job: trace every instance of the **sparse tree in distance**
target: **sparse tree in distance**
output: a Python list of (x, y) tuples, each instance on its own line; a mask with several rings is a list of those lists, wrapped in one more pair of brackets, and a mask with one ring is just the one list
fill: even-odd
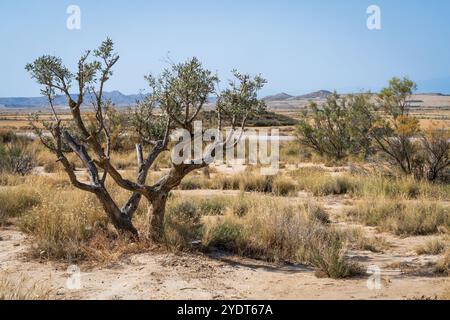
[(373, 127), (371, 135), (378, 149), (383, 153), (399, 167), (403, 173), (408, 175), (413, 174), (415, 164), (417, 164), (419, 147), (415, 141), (419, 136), (420, 128), (418, 119), (409, 114), (410, 102), (411, 97), (416, 88), (416, 84), (407, 78), (394, 78), (389, 81), (389, 86), (381, 91), (378, 96), (379, 107), (382, 113)]
[[(42, 56), (26, 66), (32, 77), (43, 87), (42, 92), (48, 99), (54, 117), (53, 121), (44, 124), (44, 129), (35, 128), (43, 144), (55, 153), (75, 187), (94, 194), (102, 205), (105, 212), (118, 231), (129, 233), (137, 238), (138, 232), (131, 221), (143, 196), (147, 200), (150, 216), (150, 227), (149, 234), (152, 240), (162, 241), (166, 202), (170, 192), (179, 185), (184, 177), (194, 170), (204, 168), (210, 164), (216, 148), (223, 148), (239, 128), (244, 129), (249, 116), (260, 111), (264, 106), (257, 96), (258, 91), (264, 86), (265, 80), (260, 76), (251, 77), (234, 71), (235, 80), (230, 82), (229, 88), (219, 93), (215, 110), (217, 117), (217, 131), (222, 132), (222, 118), (225, 114), (231, 120), (229, 124), (232, 129), (226, 139), (215, 141), (208, 146), (204, 153), (211, 156), (180, 164), (172, 163), (169, 172), (152, 185), (146, 183), (148, 173), (152, 165), (163, 152), (169, 152), (169, 137), (176, 128), (186, 129), (192, 137), (194, 133), (193, 124), (204, 108), (210, 95), (216, 93), (217, 77), (208, 70), (195, 58), (179, 64), (173, 64), (158, 77), (146, 76), (151, 91), (137, 106), (133, 113), (132, 122), (139, 140), (136, 146), (138, 171), (135, 179), (131, 180), (124, 177), (111, 162), (111, 154), (113, 150), (113, 134), (114, 120), (108, 110), (112, 107), (103, 97), (105, 85), (112, 75), (112, 69), (120, 58), (114, 51), (113, 42), (107, 38), (96, 51), (84, 53), (78, 63), (78, 69), (74, 74), (64, 65), (61, 59), (53, 56)], [(118, 186), (133, 193), (121, 208), (113, 199), (105, 182), (109, 176)], [(53, 103), (56, 92), (66, 95), (71, 114), (71, 126), (62, 121)], [(82, 162), (90, 178), (88, 183), (79, 181), (67, 157), (67, 152), (74, 152)], [(94, 97), (91, 102), (95, 116), (89, 124), (81, 111), (86, 95)], [(75, 88), (78, 94), (73, 95), (70, 91)]]
[(330, 157), (337, 160), (341, 160), (352, 154), (363, 154), (365, 157), (371, 153), (371, 145), (369, 135), (374, 119), (374, 107), (370, 100), (370, 96), (367, 94), (349, 95), (344, 97), (340, 97), (334, 92), (323, 105), (319, 106), (316, 102), (311, 102), (307, 110), (303, 111), (298, 127), (298, 131), (300, 142), (305, 146), (313, 150), (322, 156)]

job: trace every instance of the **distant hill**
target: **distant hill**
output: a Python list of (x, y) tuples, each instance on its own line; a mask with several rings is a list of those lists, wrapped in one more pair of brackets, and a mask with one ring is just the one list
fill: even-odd
[(291, 100), (295, 100), (314, 99), (326, 99), (333, 93), (327, 90), (320, 90), (315, 92), (314, 92), (303, 95), (297, 96), (293, 98), (291, 98)]
[(280, 93), (275, 95), (265, 97), (264, 100), (267, 101), (283, 101), (294, 97), (290, 95), (285, 93)]
[[(48, 106), (48, 102), (47, 97), (29, 97), (28, 98), (22, 97), (0, 98), (0, 106), (11, 108), (41, 107), (45, 107)], [(125, 106), (134, 105), (136, 101), (142, 99), (142, 95), (135, 94), (131, 95), (125, 95), (118, 91), (114, 91), (110, 92), (104, 92), (104, 100), (111, 100), (114, 105), (119, 106)], [(67, 106), (67, 99), (65, 95), (56, 95), (54, 103), (58, 106)], [(89, 105), (93, 98), (90, 94), (86, 94), (84, 98), (84, 104)], [(78, 97), (78, 95), (72, 95), (72, 97), (75, 101)]]
[(269, 102), (274, 101), (289, 101), (302, 100), (321, 99), (325, 99), (329, 97), (332, 93), (332, 92), (325, 90), (320, 90), (315, 92), (314, 92), (303, 95), (298, 96), (294, 96), (284, 93), (280, 93), (275, 95), (269, 96), (264, 98), (264, 100)]
[(417, 93), (416, 95), (432, 96), (434, 96), (445, 97), (450, 96), (450, 95), (437, 92), (438, 93), (429, 92), (425, 92), (427, 93)]

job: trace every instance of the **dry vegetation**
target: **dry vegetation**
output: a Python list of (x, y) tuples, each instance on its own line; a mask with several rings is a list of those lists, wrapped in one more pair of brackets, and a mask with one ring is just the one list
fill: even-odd
[(377, 226), (382, 231), (388, 231), (400, 236), (423, 235), (436, 234), (441, 230), (445, 232), (450, 228), (450, 208), (436, 203), (422, 200), (416, 201), (406, 201), (400, 198), (394, 200), (390, 199), (382, 198), (381, 199), (371, 200), (359, 203), (356, 207), (349, 210), (348, 215), (358, 221), (370, 226)]
[[(310, 264), (326, 275), (333, 277), (344, 277), (355, 273), (357, 268), (345, 260), (345, 234), (328, 225), (329, 221), (327, 214), (322, 207), (312, 204), (290, 205), (279, 199), (262, 196), (242, 195), (236, 199), (229, 197), (200, 198), (181, 196), (173, 196), (168, 203), (168, 218), (165, 225), (165, 243), (170, 248), (180, 250), (193, 250), (195, 241), (200, 241), (204, 251), (213, 248), (226, 249), (245, 256), (272, 261), (293, 262)], [(33, 255), (40, 258), (63, 259), (70, 261), (82, 259), (99, 262), (117, 259), (123, 254), (151, 248), (151, 244), (145, 240), (132, 244), (128, 243), (108, 227), (108, 222), (95, 198), (90, 195), (74, 189), (61, 178), (41, 177), (30, 177), (9, 188), (0, 189), (0, 196), (7, 205), (3, 215), (4, 222), (9, 218), (16, 218), (22, 230), (33, 235), (35, 240), (32, 249)], [(145, 210), (138, 210), (138, 225), (144, 233), (146, 221)], [(127, 197), (118, 189), (114, 194), (118, 197)], [(31, 186), (28, 179), (34, 180)]]
[[(213, 249), (225, 250), (244, 256), (276, 262), (302, 263), (314, 267), (318, 274), (336, 278), (346, 277), (360, 273), (362, 268), (346, 259), (346, 251), (352, 248), (380, 252), (389, 247), (389, 243), (381, 237), (367, 237), (362, 229), (336, 227), (331, 222), (326, 209), (313, 202), (287, 202), (284, 197), (296, 197), (296, 193), (301, 190), (306, 191), (317, 197), (346, 194), (355, 200), (355, 205), (346, 211), (348, 219), (402, 236), (423, 235), (445, 233), (450, 229), (450, 214), (449, 207), (428, 199), (448, 200), (448, 185), (437, 185), (426, 182), (417, 183), (410, 179), (370, 175), (366, 176), (343, 173), (332, 175), (323, 168), (314, 167), (294, 170), (287, 175), (275, 178), (260, 175), (258, 170), (247, 170), (243, 173), (229, 176), (211, 170), (208, 177), (203, 171), (195, 172), (182, 182), (180, 190), (205, 189), (239, 190), (240, 196), (222, 196), (206, 197), (175, 194), (169, 199), (165, 227), (165, 245), (171, 250), (202, 250), (207, 252)], [(33, 235), (32, 255), (41, 259), (63, 259), (69, 261), (87, 261), (101, 263), (117, 260), (125, 254), (140, 252), (156, 248), (143, 237), (138, 243), (130, 243), (110, 228), (100, 205), (94, 197), (73, 188), (66, 180), (62, 173), (55, 173), (50, 176), (31, 176), (23, 177), (5, 174), (0, 178), (1, 224), (14, 221), (23, 231)], [(415, 249), (418, 254), (443, 254), (448, 243), (448, 238), (428, 242), (421, 247)], [(147, 216), (143, 203), (137, 213), (137, 228), (145, 235)], [(110, 185), (117, 200), (125, 199), (129, 193)], [(445, 257), (436, 267), (440, 274), (446, 272)]]
[[(0, 170), (0, 228), (15, 226), (32, 238), (26, 259), (105, 266), (131, 255), (146, 252), (183, 252), (212, 255), (218, 251), (281, 265), (300, 264), (313, 268), (317, 277), (341, 278), (362, 276), (365, 266), (353, 258), (351, 253), (363, 251), (385, 256), (389, 262), (392, 242), (405, 238), (415, 239), (407, 249), (419, 257), (432, 256), (433, 276), (448, 277), (450, 267), (450, 183), (441, 181), (431, 182), (379, 166), (370, 166), (360, 157), (351, 157), (338, 162), (305, 150), (296, 142), (283, 143), (281, 149), (281, 174), (275, 177), (261, 175), (258, 167), (248, 167), (244, 171), (231, 174), (219, 166), (204, 170), (196, 170), (183, 179), (179, 187), (170, 194), (164, 226), (164, 242), (156, 244), (147, 238), (149, 218), (146, 204), (143, 200), (136, 212), (135, 225), (142, 237), (133, 242), (112, 228), (97, 198), (71, 186), (61, 166), (52, 154), (39, 143), (27, 138), (21, 138), (18, 144), (21, 149), (17, 157), (30, 156), (35, 167), (31, 173), (21, 174), (10, 169)], [(0, 299), (49, 299), (51, 293), (25, 280), (14, 283), (5, 278), (0, 280)], [(121, 172), (125, 178), (134, 176), (137, 169), (134, 149), (128, 147), (112, 156), (111, 161)], [(154, 182), (166, 172), (170, 165), (169, 153), (165, 153), (153, 165), (147, 181)], [(122, 204), (131, 193), (117, 187), (108, 179), (105, 184), (116, 201)], [(78, 178), (84, 182), (88, 178), (80, 160), (70, 153), (68, 158)], [(11, 132), (3, 131), (0, 135), (3, 140), (11, 138)], [(442, 299), (448, 299), (448, 292), (441, 295)], [(211, 189), (217, 192), (210, 196)]]
[(41, 283), (37, 283), (32, 281), (25, 276), (22, 276), (20, 280), (17, 282), (12, 283), (11, 281), (6, 278), (0, 278), (0, 301), (5, 300), (47, 300), (51, 299), (52, 295), (52, 290), (46, 288), (46, 286)]

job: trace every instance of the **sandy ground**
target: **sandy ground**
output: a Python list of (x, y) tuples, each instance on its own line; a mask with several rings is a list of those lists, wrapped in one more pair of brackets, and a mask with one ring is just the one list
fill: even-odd
[[(58, 299), (399, 299), (432, 298), (440, 295), (450, 284), (449, 278), (435, 276), (431, 271), (430, 263), (434, 263), (439, 256), (417, 256), (414, 251), (414, 247), (427, 241), (432, 237), (416, 237), (400, 238), (390, 234), (380, 234), (373, 228), (363, 227), (368, 235), (383, 236), (391, 245), (382, 253), (375, 253), (367, 251), (349, 251), (349, 257), (365, 266), (375, 265), (380, 268), (380, 289), (369, 289), (367, 283), (370, 275), (352, 279), (338, 280), (316, 277), (312, 269), (301, 265), (279, 265), (239, 257), (219, 252), (215, 252), (208, 255), (198, 254), (147, 253), (127, 256), (117, 262), (103, 267), (89, 268), (80, 265), (80, 289), (68, 289), (67, 282), (72, 274), (67, 264), (49, 262), (41, 263), (27, 258), (26, 253), (32, 240), (15, 228), (11, 227), (6, 229), (0, 229), (0, 273), (13, 282), (18, 282), (23, 279), (51, 289), (51, 298)], [(342, 199), (330, 197), (323, 200), (336, 221), (343, 206)], [(211, 190), (207, 195), (213, 195)]]

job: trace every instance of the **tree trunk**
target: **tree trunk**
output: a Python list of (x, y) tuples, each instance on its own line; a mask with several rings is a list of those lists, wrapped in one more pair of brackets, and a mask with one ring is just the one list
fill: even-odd
[(149, 232), (150, 238), (154, 241), (159, 242), (162, 240), (164, 233), (164, 219), (167, 200), (168, 194), (164, 192), (164, 193), (159, 194), (156, 198), (151, 201), (150, 216), (150, 228)]
[(166, 205), (169, 192), (178, 186), (186, 175), (195, 170), (203, 168), (208, 165), (202, 164), (197, 165), (195, 164), (184, 164), (172, 167), (168, 174), (160, 179), (156, 184), (157, 190), (154, 192), (155, 196), (147, 197), (147, 198), (151, 204), (151, 208), (149, 208), (150, 224), (149, 235), (152, 240), (159, 242), (163, 240), (164, 232), (164, 221)]
[(138, 232), (133, 225), (130, 217), (119, 209), (115, 203), (106, 190), (100, 189), (101, 190), (95, 194), (101, 203), (110, 220), (113, 224), (117, 231), (126, 233), (130, 234), (134, 237), (138, 237)]

